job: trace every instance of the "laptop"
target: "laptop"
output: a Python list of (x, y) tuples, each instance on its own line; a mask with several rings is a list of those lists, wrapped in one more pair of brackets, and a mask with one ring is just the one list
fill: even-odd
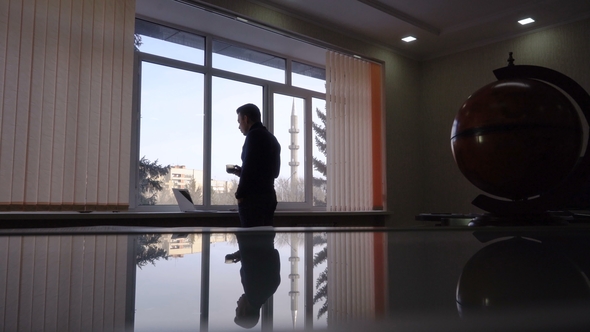
[(179, 207), (182, 212), (208, 212), (212, 213), (216, 211), (208, 210), (200, 210), (196, 209), (190, 194), (187, 189), (183, 189), (173, 188), (173, 192)]

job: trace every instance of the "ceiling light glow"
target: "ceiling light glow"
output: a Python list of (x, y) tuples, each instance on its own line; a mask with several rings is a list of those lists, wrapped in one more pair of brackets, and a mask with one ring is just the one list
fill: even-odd
[(528, 18), (520, 20), (517, 22), (523, 25), (529, 24), (535, 22), (535, 20), (531, 18)]
[(409, 36), (401, 39), (405, 42), (411, 42), (416, 40), (416, 38), (412, 36)]

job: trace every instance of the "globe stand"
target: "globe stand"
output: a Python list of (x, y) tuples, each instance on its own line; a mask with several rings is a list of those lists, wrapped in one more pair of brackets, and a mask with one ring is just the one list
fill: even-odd
[[(471, 226), (510, 225), (561, 225), (567, 222), (565, 218), (550, 212), (566, 209), (575, 194), (579, 192), (590, 176), (590, 153), (585, 153), (577, 161), (567, 177), (555, 187), (532, 198), (517, 200), (499, 200), (486, 195), (478, 195), (471, 203), (489, 213), (474, 218), (470, 224)], [(554, 70), (538, 66), (522, 65), (514, 65), (514, 60), (510, 51), (507, 67), (497, 69), (493, 71), (498, 80), (530, 79), (548, 83), (560, 89), (572, 99), (579, 107), (587, 122), (590, 117), (590, 95), (576, 82), (567, 76)]]

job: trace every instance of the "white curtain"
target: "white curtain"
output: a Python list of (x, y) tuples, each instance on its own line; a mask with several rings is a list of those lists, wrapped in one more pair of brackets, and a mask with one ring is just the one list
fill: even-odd
[(119, 210), (128, 206), (134, 30), (135, 0), (5, 0), (0, 2), (0, 112), (0, 210)]
[(368, 62), (334, 52), (328, 51), (326, 63), (327, 164), (327, 207), (329, 211), (357, 211), (372, 210), (373, 206), (372, 189), (372, 171), (371, 110), (371, 68)]

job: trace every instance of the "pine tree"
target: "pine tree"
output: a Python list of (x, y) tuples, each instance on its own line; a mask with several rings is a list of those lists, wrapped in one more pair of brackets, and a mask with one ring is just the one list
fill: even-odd
[[(326, 162), (314, 156), (312, 162), (313, 168), (323, 176), (319, 177), (313, 177), (313, 186), (324, 192), (324, 199), (321, 200), (314, 196), (314, 206), (326, 206), (326, 200), (325, 196), (326, 192), (327, 174), (327, 169)], [(314, 141), (315, 139), (315, 144), (320, 152), (326, 157), (326, 113), (321, 111), (318, 107), (316, 111), (317, 116), (321, 122), (320, 124), (316, 123), (312, 123), (313, 130), (315, 134)]]
[(154, 162), (150, 162), (145, 156), (140, 159), (139, 166), (139, 205), (155, 205), (158, 199), (158, 194), (163, 188), (163, 181), (160, 179), (168, 174), (170, 170), (170, 165), (165, 166), (159, 165), (157, 158)]

